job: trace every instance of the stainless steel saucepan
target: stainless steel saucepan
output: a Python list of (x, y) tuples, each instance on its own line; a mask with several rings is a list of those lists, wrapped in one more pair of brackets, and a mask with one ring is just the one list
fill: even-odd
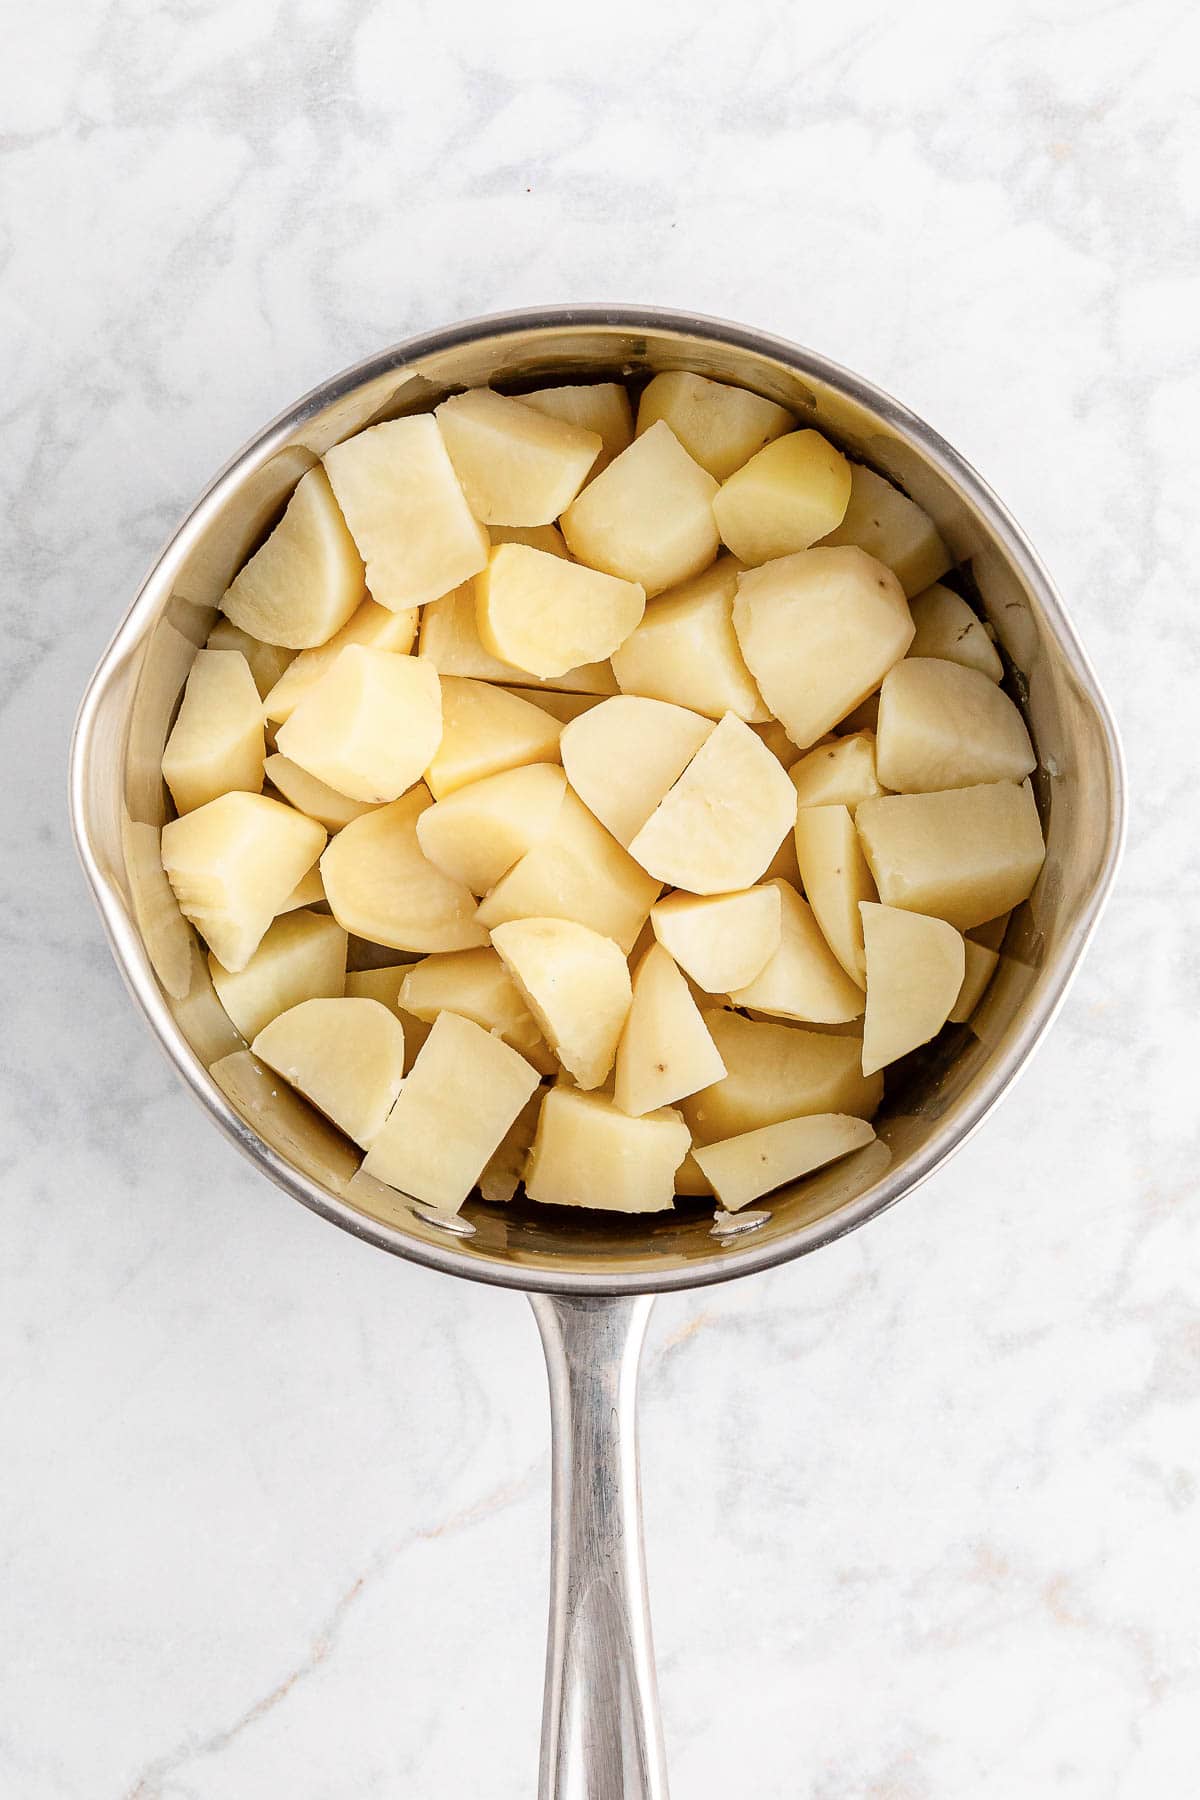
[[(528, 1292), (549, 1361), (553, 1438), (552, 1589), (540, 1782), (541, 1800), (665, 1800), (667, 1788), (643, 1565), (635, 1418), (638, 1361), (653, 1295), (746, 1275), (816, 1249), (881, 1213), (939, 1167), (995, 1106), (1052, 1022), (1113, 880), (1123, 831), (1123, 776), (1116, 732), (1095, 678), (1048, 575), (1020, 530), (982, 480), (934, 431), (883, 392), (813, 353), (742, 326), (654, 309), (589, 306), (507, 314), (461, 324), (399, 344), (333, 378), (290, 408), (235, 456), (180, 525), (146, 579), (91, 682), (81, 708), (71, 760), (71, 805), (80, 854), (128, 988), (181, 1076), (221, 1130), (280, 1187), (325, 1218), (379, 1247), (447, 1273)], [(997, 634), (1040, 758), (1035, 784), (1047, 838), (1047, 861), (1032, 896), (1012, 918), (998, 972), (972, 1021), (907, 1063), (885, 1102), (877, 1143), (761, 1204), (751, 1229), (715, 1236), (711, 1206), (633, 1219), (582, 1214), (568, 1226), (528, 1202), (489, 1207), (476, 1200), (451, 1224), (356, 1172), (357, 1158), (334, 1131), (257, 1066), (217, 1004), (198, 942), (179, 914), (159, 863), (159, 831), (166, 817), (160, 758), (193, 653), (207, 638), (224, 587), (276, 518), (299, 477), (333, 444), (372, 423), (433, 405), (449, 390), (488, 382), (515, 390), (556, 380), (643, 376), (665, 368), (688, 369), (768, 395), (899, 484), (934, 517)]]

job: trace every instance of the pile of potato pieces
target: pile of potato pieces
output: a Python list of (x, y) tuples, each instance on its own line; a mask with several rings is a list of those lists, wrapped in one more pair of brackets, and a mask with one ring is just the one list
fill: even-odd
[[(451, 396), (432, 411), (374, 425), (336, 446), (301, 479), (279, 524), (230, 585), (207, 646), (197, 653), (162, 763), (178, 816), (162, 829), (162, 860), (182, 910), (206, 940), (215, 992), (254, 1053), (364, 1150), (363, 1171), (446, 1215), (480, 1194), (636, 1213), (664, 1210), (682, 1193), (735, 1209), (869, 1142), (887, 1066), (972, 1012), (993, 973), (1008, 911), (1030, 893), (1045, 854), (1029, 777), (1037, 761), (985, 624), (942, 580), (953, 560), (929, 518), (909, 498), (770, 400), (682, 370), (655, 375), (636, 406), (618, 382), (556, 387), (514, 397), (479, 388)], [(346, 972), (351, 937), (405, 960)]]

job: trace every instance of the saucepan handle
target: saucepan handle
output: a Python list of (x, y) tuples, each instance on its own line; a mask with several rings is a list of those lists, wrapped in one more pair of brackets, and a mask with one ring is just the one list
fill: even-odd
[(667, 1800), (668, 1792), (652, 1645), (643, 1548), (636, 1420), (637, 1371), (653, 1298), (530, 1295), (547, 1358), (552, 1412), (552, 1514), (551, 1597), (538, 1800)]

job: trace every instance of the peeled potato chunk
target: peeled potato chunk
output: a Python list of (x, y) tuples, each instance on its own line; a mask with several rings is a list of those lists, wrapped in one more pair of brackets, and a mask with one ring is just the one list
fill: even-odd
[(547, 388), (518, 396), (520, 403), (551, 417), (564, 420), (598, 434), (602, 447), (590, 471), (592, 479), (632, 442), (633, 420), (629, 397), (623, 385), (616, 382), (596, 383)]
[(423, 854), (417, 832), (417, 820), (432, 801), (421, 785), (390, 804), (377, 808), (345, 826), (332, 840), (321, 861), (322, 876), (332, 913), (346, 929), (369, 941), (402, 950), (427, 953), (467, 949), (486, 943), (486, 934), (474, 919), (475, 900), (466, 888), (443, 873)]
[(778, 889), (769, 884), (705, 897), (676, 892), (655, 903), (649, 917), (655, 936), (678, 965), (708, 994), (721, 994), (745, 986), (759, 974), (781, 942), (781, 904)]
[(284, 647), (266, 643), (252, 636), (221, 615), (217, 620), (209, 634), (205, 647), (210, 650), (239, 652), (245, 657), (261, 700), (265, 698), (293, 660), (296, 653)]
[(362, 1165), (365, 1173), (441, 1211), (457, 1212), (500, 1142), (538, 1085), (538, 1073), (512, 1048), (470, 1020), (445, 1012), (438, 1016), (380, 1133), (374, 1140)]
[(360, 432), (325, 453), (324, 467), (366, 568), (366, 582), (373, 600), (398, 612), (438, 598), (485, 567), (490, 544), (485, 527), (473, 517), (435, 418), (425, 413), (381, 423)]
[(732, 607), (742, 563), (725, 554), (707, 570), (663, 594), (647, 610), (640, 624), (612, 654), (611, 667), (622, 692), (672, 702), (718, 720), (729, 710), (750, 723), (766, 723), (770, 716), (743, 658), (733, 626)]
[(795, 819), (795, 793), (784, 770), (746, 723), (729, 713), (716, 726), (676, 782), (630, 843), (630, 855), (660, 881), (697, 894), (717, 894), (751, 886), (762, 874)]
[(777, 1122), (722, 1142), (697, 1147), (692, 1154), (726, 1211), (735, 1212), (757, 1198), (871, 1142), (875, 1135), (872, 1126), (858, 1117), (824, 1113)]
[(863, 993), (857, 984), (847, 975), (830, 948), (808, 904), (785, 881), (774, 881), (781, 900), (781, 938), (780, 947), (752, 982), (729, 994), (736, 1005), (765, 1013), (811, 1023), (844, 1023), (863, 1013)]
[(345, 978), (345, 996), (373, 999), (386, 1006), (397, 1016), (404, 1030), (405, 1042), (405, 1073), (409, 1071), (432, 1026), (401, 1007), (398, 999), (400, 987), (412, 964), (403, 964), (358, 971), (348, 971)]
[(557, 1065), (549, 1053), (527, 1004), (497, 952), (488, 947), (430, 956), (410, 966), (397, 994), (401, 1008), (430, 1024), (443, 1010), (468, 1019), (496, 1034), (526, 1057), (541, 1074), (557, 1073)]
[(221, 600), (221, 610), (235, 625), (264, 642), (298, 650), (324, 643), (347, 621), (364, 598), (364, 564), (325, 471), (317, 466), (300, 479), (279, 525), (238, 574)]
[(1002, 661), (982, 622), (964, 599), (936, 581), (909, 602), (916, 632), (908, 654), (914, 657), (940, 658), (977, 669), (997, 684), (1003, 677)]
[(420, 814), (416, 832), (424, 853), (443, 872), (478, 895), (486, 894), (528, 850), (552, 834), (562, 807), (568, 778), (556, 764), (536, 763), (504, 771), (457, 789)]
[(875, 885), (861, 847), (851, 813), (844, 805), (799, 808), (795, 830), (797, 862), (806, 896), (822, 933), (844, 970), (861, 989), (866, 987), (866, 972), (859, 903), (878, 899)]
[(196, 653), (189, 672), (183, 699), (163, 753), (162, 772), (179, 814), (186, 813), (234, 789), (258, 795), (262, 789), (265, 741), (260, 698), (246, 658), (238, 652), (204, 649)]
[(871, 1074), (936, 1036), (947, 1020), (962, 987), (965, 971), (964, 939), (956, 929), (940, 919), (865, 901), (861, 907), (865, 941), (867, 994), (862, 1057), (863, 1074)]
[(489, 654), (539, 678), (552, 678), (580, 665), (601, 661), (611, 655), (638, 624), (646, 604), (642, 586), (522, 545), (506, 544), (493, 547), (487, 568), (475, 580), (476, 620), (481, 642)]
[(545, 1096), (524, 1183), (528, 1198), (541, 1203), (629, 1213), (645, 1213), (669, 1210), (674, 1204), (674, 1173), (689, 1152), (689, 1134), (678, 1112), (669, 1108), (635, 1118), (625, 1113), (605, 1096), (556, 1085)]
[(728, 1071), (724, 1079), (680, 1102), (695, 1143), (707, 1143), (741, 1134), (784, 1119), (824, 1112), (850, 1113), (869, 1119), (882, 1100), (883, 1082), (880, 1074), (864, 1077), (861, 1067), (861, 1039), (856, 1036), (828, 1035), (777, 1022), (749, 1020), (737, 1012), (714, 1009), (703, 1012), (704, 1021)]
[(279, 752), (349, 799), (372, 804), (391, 802), (417, 782), (437, 752), (442, 738), (442, 698), (438, 672), (419, 659), (359, 645), (349, 645), (303, 696), (276, 735)]
[[(419, 657), (432, 663), (442, 674), (520, 685), (543, 685), (539, 679), (492, 656), (484, 647), (478, 631), (474, 583), (466, 583), (423, 608), (421, 619)], [(543, 684), (551, 691), (605, 695), (617, 692), (617, 684), (609, 663), (605, 661), (569, 669)]]
[(853, 816), (859, 802), (882, 793), (876, 769), (876, 745), (873, 731), (861, 731), (816, 746), (789, 769), (799, 808), (839, 805), (847, 807)]
[(265, 775), (289, 803), (333, 832), (372, 809), (369, 804), (349, 799), (281, 754), (274, 753), (267, 757), (264, 766)]
[(428, 787), (439, 801), (458, 789), (506, 770), (536, 762), (558, 762), (561, 724), (542, 709), (521, 700), (498, 687), (473, 679), (443, 676), (441, 680), (442, 729), (441, 740), (425, 774)]
[(588, 485), (562, 516), (561, 526), (572, 555), (593, 568), (641, 585), (650, 596), (694, 575), (714, 560), (720, 544), (711, 506), (718, 484), (689, 456), (667, 425), (659, 421), (639, 437)]
[(569, 555), (565, 541), (555, 524), (536, 526), (506, 526), (491, 524), (487, 530), (492, 546), (508, 543), (521, 544), (566, 559)]
[(952, 1023), (963, 1023), (971, 1017), (991, 981), (999, 960), (998, 952), (968, 938), (963, 938), (965, 960), (963, 981), (947, 1020)]
[(287, 806), (260, 794), (229, 792), (165, 825), (161, 840), (163, 864), (183, 914), (195, 925), (223, 966), (234, 974), (244, 969), (274, 919), (298, 883), (319, 857), (327, 837), (323, 827)]
[(1037, 760), (1024, 722), (1015, 704), (986, 674), (953, 661), (908, 656), (889, 671), (881, 686), (877, 738), (877, 762), (881, 781), (888, 788), (901, 793), (931, 792), (1004, 780), (1019, 781), (1034, 770)]
[(477, 921), (490, 929), (514, 919), (544, 917), (572, 919), (613, 940), (628, 954), (641, 931), (661, 888), (604, 829), (568, 787), (553, 832), (525, 854), (480, 903)]
[(725, 479), (712, 505), (722, 542), (747, 565), (757, 565), (804, 550), (835, 528), (844, 516), (851, 491), (851, 467), (845, 458), (816, 430), (804, 429), (776, 438)]
[(511, 1200), (524, 1176), (527, 1159), (533, 1142), (542, 1105), (542, 1094), (537, 1090), (524, 1105), (489, 1158), (478, 1179), (481, 1198), (490, 1204), (503, 1204)]
[(299, 909), (275, 920), (245, 967), (237, 973), (226, 970), (210, 952), (209, 967), (215, 991), (229, 1017), (248, 1044), (274, 1017), (310, 998), (342, 997), (346, 972), (347, 935), (333, 918)]
[(303, 1094), (346, 1135), (365, 1149), (378, 1135), (397, 1097), (403, 1077), (405, 1047), (403, 1029), (395, 1014), (373, 999), (344, 998), (310, 998), (274, 1018), (253, 1040), (252, 1052)]
[(850, 499), (841, 523), (822, 540), (829, 545), (856, 545), (894, 571), (907, 596), (914, 596), (950, 569), (953, 560), (931, 519), (920, 507), (875, 471), (858, 464), (852, 466)]
[(1002, 782), (935, 793), (885, 796), (860, 803), (855, 823), (881, 899), (888, 906), (934, 915), (965, 931), (1011, 909), (1030, 894), (1046, 855), (1037, 810), (1029, 785)]
[(632, 979), (632, 1000), (616, 1052), (614, 1094), (617, 1107), (636, 1117), (652, 1112), (723, 1078), (726, 1070), (687, 984), (667, 951), (657, 942), (643, 954)]
[(642, 394), (637, 413), (637, 431), (640, 436), (659, 420), (665, 421), (691, 457), (718, 481), (723, 481), (768, 443), (795, 429), (795, 418), (784, 408), (760, 395), (686, 371), (664, 371), (653, 377)]
[(358, 644), (403, 655), (410, 651), (416, 636), (418, 613), (415, 607), (395, 612), (369, 599), (363, 601), (344, 626), (322, 645), (302, 651), (294, 656), (265, 696), (263, 710), (266, 718), (276, 723), (285, 723), (301, 698), (332, 665), (345, 647)]
[(624, 953), (613, 940), (572, 921), (551, 917), (518, 919), (495, 927), (491, 942), (528, 1003), (547, 1042), (581, 1089), (600, 1087), (609, 1074), (631, 1001), (631, 982)]
[(445, 400), (435, 413), (449, 456), (475, 518), (492, 525), (539, 526), (554, 522), (578, 492), (601, 449), (600, 435), (558, 418), (554, 419), (487, 388), (474, 388)]
[(573, 789), (616, 840), (626, 848), (714, 729), (712, 720), (682, 708), (648, 698), (620, 695), (604, 701), (564, 727), (559, 745), (564, 769)]

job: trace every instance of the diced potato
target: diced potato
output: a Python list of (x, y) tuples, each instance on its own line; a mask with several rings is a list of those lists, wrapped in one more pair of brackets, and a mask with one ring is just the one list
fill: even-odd
[(420, 814), (416, 832), (426, 857), (445, 873), (478, 895), (486, 894), (528, 850), (551, 835), (559, 818), (568, 778), (557, 764), (535, 763), (505, 771), (459, 788)]
[(300, 879), (277, 910), (277, 917), (303, 907), (312, 907), (325, 903), (326, 898), (320, 871), (319, 864), (314, 864), (312, 868)]
[(827, 545), (855, 545), (893, 570), (908, 597), (916, 595), (951, 568), (953, 559), (929, 516), (890, 482), (864, 465), (851, 466), (851, 493), (842, 522), (823, 539)]
[(487, 528), (492, 546), (508, 543), (521, 544), (565, 559), (569, 557), (565, 540), (555, 524), (536, 526), (505, 526), (492, 524)]
[(496, 950), (486, 947), (430, 956), (410, 966), (399, 989), (399, 1006), (430, 1024), (444, 1010), (468, 1019), (498, 1035), (527, 1058), (541, 1074), (557, 1073), (557, 1065), (549, 1053), (527, 1004)]
[(547, 917), (572, 919), (613, 940), (627, 953), (632, 948), (661, 889), (595, 819), (568, 788), (553, 833), (526, 853), (491, 891), (478, 908), (477, 922), (490, 929), (513, 919)]
[(560, 743), (563, 766), (573, 789), (618, 842), (626, 848), (714, 729), (712, 720), (680, 707), (649, 698), (621, 695), (606, 700), (564, 727)]
[(442, 737), (426, 773), (427, 784), (438, 801), (460, 788), (512, 768), (540, 762), (558, 762), (561, 725), (546, 712), (497, 687), (469, 678), (445, 676), (441, 677)]
[(867, 997), (862, 1055), (864, 1074), (871, 1074), (935, 1037), (947, 1020), (963, 984), (965, 972), (964, 942), (959, 932), (941, 919), (865, 901), (862, 906), (867, 978)]
[(1011, 915), (1011, 911), (1004, 911), (1000, 915), (968, 930), (967, 936), (981, 945), (998, 952), (1001, 948), (1006, 934)]
[(624, 386), (617, 382), (601, 382), (540, 389), (517, 397), (521, 403), (549, 416), (567, 421), (597, 434), (601, 438), (602, 448), (590, 471), (591, 480), (633, 441), (633, 421), (629, 398)]
[(557, 518), (578, 492), (601, 449), (600, 435), (563, 420), (552, 418), (487, 388), (474, 388), (445, 400), (436, 410), (436, 417), (451, 461), (474, 515), (485, 523), (515, 526), (544, 526)]
[(644, 613), (645, 593), (638, 585), (523, 545), (507, 544), (493, 548), (487, 567), (475, 581), (476, 622), (481, 642), (490, 655), (539, 678), (553, 678), (579, 666), (600, 661), (610, 656), (634, 629)]
[(223, 966), (234, 974), (244, 969), (274, 919), (302, 877), (318, 859), (327, 837), (323, 827), (287, 806), (260, 794), (230, 792), (165, 825), (162, 832), (162, 861), (183, 914), (195, 925)]
[(770, 884), (706, 897), (674, 892), (651, 908), (650, 921), (657, 939), (700, 988), (710, 994), (723, 994), (751, 983), (778, 949), (781, 941), (781, 903), (778, 889)]
[(711, 1185), (697, 1164), (693, 1153), (689, 1152), (675, 1173), (674, 1190), (676, 1195), (695, 1198), (711, 1196), (713, 1192)]
[(845, 971), (860, 988), (866, 988), (866, 974), (860, 902), (877, 900), (877, 892), (856, 832), (853, 817), (845, 805), (800, 807), (795, 828), (797, 859), (805, 894), (821, 931)]
[(721, 540), (745, 565), (757, 565), (804, 550), (835, 528), (844, 516), (851, 491), (851, 467), (845, 458), (817, 431), (805, 428), (774, 439), (724, 481), (712, 505)]
[(527, 1159), (531, 1149), (542, 1105), (541, 1090), (535, 1092), (522, 1108), (493, 1152), (478, 1179), (481, 1198), (492, 1205), (510, 1202), (524, 1176)]
[(364, 566), (325, 471), (316, 466), (300, 479), (280, 523), (259, 550), (249, 559), (223, 596), (220, 610), (237, 626), (263, 642), (297, 650), (324, 643), (347, 621), (364, 598)]
[(486, 943), (486, 934), (474, 918), (475, 900), (466, 888), (443, 873), (421, 851), (416, 822), (432, 800), (421, 785), (391, 804), (377, 808), (344, 827), (331, 841), (320, 866), (332, 913), (346, 929), (372, 942), (406, 951), (428, 953), (468, 949)]
[(678, 704), (717, 720), (729, 710), (748, 722), (766, 723), (770, 717), (741, 653), (732, 621), (732, 605), (742, 564), (725, 554), (706, 571), (662, 594), (647, 611), (639, 625), (612, 656), (612, 670), (622, 691)]
[(367, 598), (356, 610), (346, 624), (325, 643), (295, 655), (264, 699), (264, 716), (275, 723), (285, 723), (301, 698), (334, 663), (342, 650), (351, 645), (360, 644), (377, 650), (405, 654), (410, 651), (416, 636), (418, 613), (416, 608), (393, 611)]
[(333, 832), (372, 809), (369, 804), (349, 799), (281, 754), (273, 753), (266, 758), (264, 769), (266, 777), (289, 803)]
[(963, 981), (947, 1020), (952, 1023), (962, 1023), (970, 1018), (994, 975), (999, 959), (997, 952), (966, 937), (963, 941), (965, 958)]
[(762, 874), (795, 819), (795, 793), (783, 768), (745, 723), (729, 713), (718, 724), (628, 847), (632, 856), (658, 880), (697, 894), (717, 894), (751, 886)]
[(732, 615), (743, 655), (768, 705), (800, 749), (809, 746), (876, 688), (889, 669), (904, 656), (913, 635), (913, 625), (901, 587), (891, 571), (854, 547), (821, 547), (785, 557), (741, 574)]
[(824, 1113), (777, 1122), (723, 1142), (697, 1147), (692, 1154), (726, 1211), (734, 1212), (756, 1199), (870, 1142), (876, 1136), (871, 1125), (854, 1116)]
[(350, 1139), (365, 1148), (378, 1136), (402, 1086), (405, 1050), (403, 1029), (396, 1015), (375, 1000), (359, 998), (309, 998), (277, 1016), (256, 1035), (251, 1047), (255, 1055), (297, 1089)]
[(493, 946), (528, 1003), (540, 1029), (563, 1066), (584, 1090), (600, 1086), (609, 1074), (630, 1005), (632, 988), (624, 953), (614, 941), (572, 921), (549, 917), (516, 920), (497, 926), (492, 933)]
[(939, 658), (976, 669), (998, 684), (1003, 678), (1002, 661), (983, 623), (964, 599), (938, 582), (918, 594), (909, 604), (916, 631), (909, 653), (912, 657)]
[(537, 1072), (512, 1048), (471, 1021), (443, 1012), (436, 1020), (384, 1126), (372, 1144), (363, 1165), (364, 1172), (443, 1212), (456, 1212), (538, 1084)]
[(689, 1134), (678, 1112), (670, 1108), (634, 1119), (605, 1096), (558, 1085), (546, 1093), (526, 1174), (526, 1194), (532, 1201), (561, 1206), (584, 1206), (606, 1211), (645, 1213), (668, 1210), (673, 1206), (675, 1172), (689, 1152)]
[(247, 661), (238, 651), (198, 650), (191, 665), (180, 709), (167, 740), (162, 762), (162, 773), (179, 813), (187, 813), (232, 790), (261, 793), (265, 745), (260, 698)]
[(789, 774), (796, 792), (799, 808), (839, 805), (847, 807), (853, 816), (859, 802), (882, 793), (876, 769), (876, 741), (872, 731), (862, 731), (818, 745), (790, 767)]
[(863, 993), (856, 983), (847, 975), (829, 947), (808, 904), (784, 881), (775, 881), (781, 899), (781, 940), (779, 948), (753, 981), (729, 996), (739, 1006), (802, 1022), (839, 1023), (858, 1017), (863, 1011)]
[(373, 600), (398, 612), (436, 599), (483, 569), (491, 546), (484, 526), (473, 517), (435, 418), (427, 413), (380, 423), (360, 432), (325, 453), (324, 466), (366, 568), (366, 582)]
[(373, 999), (386, 1006), (397, 1016), (404, 1030), (405, 1044), (405, 1073), (410, 1070), (431, 1029), (430, 1022), (418, 1019), (399, 1005), (399, 988), (412, 965), (407, 963), (370, 969), (347, 972), (345, 980), (345, 996)]
[(640, 398), (636, 426), (639, 436), (661, 419), (669, 426), (690, 456), (721, 483), (768, 443), (795, 429), (795, 419), (785, 408), (757, 394), (686, 371), (664, 371), (653, 377)]
[(442, 739), (442, 698), (438, 673), (421, 659), (351, 644), (303, 695), (276, 736), (280, 752), (316, 778), (351, 799), (370, 804), (392, 802), (418, 781), (437, 753)]
[(855, 823), (881, 899), (888, 906), (934, 915), (965, 931), (1014, 907), (1031, 893), (1045, 855), (1036, 805), (1028, 785), (1002, 782), (927, 794), (889, 795), (860, 803)]
[[(535, 684), (535, 677), (500, 661), (485, 650), (478, 634), (474, 582), (465, 584), (426, 606), (422, 612), (419, 655), (433, 664), (440, 673), (522, 686)], [(552, 691), (606, 695), (619, 691), (609, 662), (601, 662), (569, 670), (538, 685)]]
[(535, 687), (509, 686), (504, 689), (516, 697), (539, 707), (562, 723), (567, 723), (601, 703), (602, 696), (591, 694), (565, 693)]
[(632, 986), (632, 1001), (616, 1053), (614, 1095), (617, 1106), (631, 1115), (643, 1116), (723, 1079), (726, 1070), (683, 976), (661, 943), (654, 943), (636, 966)]
[(274, 1018), (308, 998), (341, 998), (345, 987), (347, 935), (333, 918), (300, 909), (277, 918), (242, 971), (230, 972), (210, 952), (209, 967), (215, 991), (230, 1019), (248, 1044)]
[(985, 674), (954, 661), (907, 657), (890, 670), (881, 687), (876, 758), (882, 783), (898, 793), (931, 792), (1004, 780), (1019, 781), (1034, 770), (1037, 762), (1024, 721), (1012, 700)]
[(740, 1134), (788, 1118), (824, 1112), (850, 1113), (869, 1119), (878, 1108), (884, 1091), (881, 1075), (863, 1076), (861, 1066), (861, 1037), (833, 1035), (770, 1021), (752, 1021), (735, 1012), (716, 1009), (704, 1011), (704, 1020), (728, 1071), (725, 1079), (680, 1102), (695, 1143), (706, 1143)]
[(717, 482), (686, 453), (668, 426), (660, 421), (639, 437), (584, 489), (562, 516), (561, 525), (571, 553), (584, 564), (641, 585), (651, 596), (702, 571), (717, 555), (719, 540), (712, 508)]
[(264, 699), (281, 677), (294, 658), (296, 653), (284, 647), (266, 643), (253, 637), (222, 615), (217, 620), (209, 634), (205, 647), (210, 650), (239, 652), (245, 657), (255, 682), (260, 699)]

